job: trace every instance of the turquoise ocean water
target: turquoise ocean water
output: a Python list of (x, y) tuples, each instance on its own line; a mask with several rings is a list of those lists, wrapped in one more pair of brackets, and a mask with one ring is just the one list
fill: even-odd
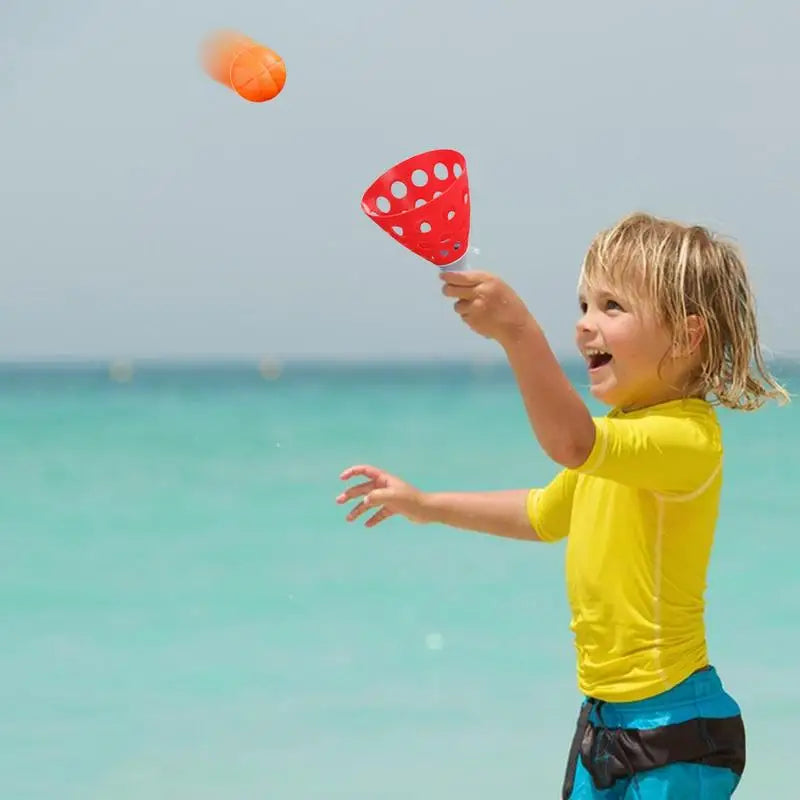
[[(456, 365), (340, 366), (289, 365), (273, 380), (247, 365), (138, 366), (130, 382), (111, 381), (106, 366), (4, 367), (0, 371), (0, 792), (1, 800), (236, 800), (557, 798), (579, 700), (563, 583), (563, 545), (527, 544), (392, 519), (372, 531), (344, 521), (338, 473), (351, 463), (373, 462), (427, 489), (487, 489), (541, 485), (555, 472), (532, 439), (512, 379), (503, 367)], [(743, 706), (749, 739), (748, 767), (737, 798), (798, 797), (790, 785), (800, 704), (800, 530), (799, 525), (800, 405), (794, 405), (743, 416), (722, 412), (727, 454), (724, 496), (707, 597), (710, 652), (725, 682)], [(800, 387), (800, 371), (788, 363), (778, 370), (794, 391)]]

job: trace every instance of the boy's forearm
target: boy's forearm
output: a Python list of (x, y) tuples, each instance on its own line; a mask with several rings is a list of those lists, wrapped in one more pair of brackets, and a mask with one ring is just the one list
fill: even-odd
[(538, 538), (530, 523), (527, 512), (528, 489), (488, 492), (460, 493), (432, 493), (427, 495), (425, 503), (429, 521), (467, 530), (491, 534), (508, 538), (527, 540), (537, 540)]
[(588, 408), (569, 381), (535, 320), (531, 317), (528, 324), (502, 344), (517, 381), (532, 428), (541, 446), (552, 459), (563, 466), (573, 468), (584, 463), (594, 445), (595, 425)]

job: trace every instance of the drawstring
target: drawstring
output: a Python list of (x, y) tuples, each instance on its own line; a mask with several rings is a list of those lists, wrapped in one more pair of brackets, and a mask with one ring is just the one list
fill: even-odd
[(593, 699), (591, 702), (597, 715), (600, 724), (593, 738), (590, 756), (592, 764), (597, 763), (598, 751), (600, 748), (601, 733), (605, 728), (605, 724), (602, 717), (601, 709), (605, 701)]
[[(612, 729), (607, 726), (602, 715), (602, 707), (606, 702), (601, 700), (596, 702), (595, 708), (600, 725), (596, 733), (595, 740), (593, 743), (592, 762), (597, 764), (597, 751), (599, 748), (599, 742), (602, 736), (604, 744), (615, 742), (620, 733), (620, 729), (616, 728)], [(635, 770), (627, 756), (624, 747), (614, 748), (614, 754), (619, 757), (626, 772), (626, 777), (633, 778), (635, 774)], [(604, 749), (607, 755), (607, 745)]]

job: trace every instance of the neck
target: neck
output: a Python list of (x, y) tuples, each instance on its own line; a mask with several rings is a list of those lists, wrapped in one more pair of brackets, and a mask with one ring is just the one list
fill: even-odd
[(620, 406), (620, 410), (626, 413), (656, 406), (677, 400), (700, 399), (705, 399), (703, 395), (694, 393), (688, 394), (676, 390), (664, 392), (646, 399), (639, 400)]

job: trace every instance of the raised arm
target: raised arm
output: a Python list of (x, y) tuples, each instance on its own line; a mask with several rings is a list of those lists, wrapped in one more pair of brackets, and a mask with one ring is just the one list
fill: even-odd
[(557, 463), (568, 468), (577, 467), (585, 461), (594, 446), (595, 428), (590, 411), (563, 371), (537, 322), (516, 293), (496, 276), (481, 272), (443, 272), (439, 275), (444, 282), (443, 294), (456, 300), (455, 309), (472, 329), (484, 336), (494, 339), (503, 347), (516, 379), (532, 429), (542, 449)]
[(595, 439), (595, 424), (588, 408), (563, 371), (538, 324), (532, 316), (525, 325), (500, 342), (515, 376), (532, 429), (543, 450), (557, 463), (565, 467), (574, 468), (584, 463), (592, 450)]

